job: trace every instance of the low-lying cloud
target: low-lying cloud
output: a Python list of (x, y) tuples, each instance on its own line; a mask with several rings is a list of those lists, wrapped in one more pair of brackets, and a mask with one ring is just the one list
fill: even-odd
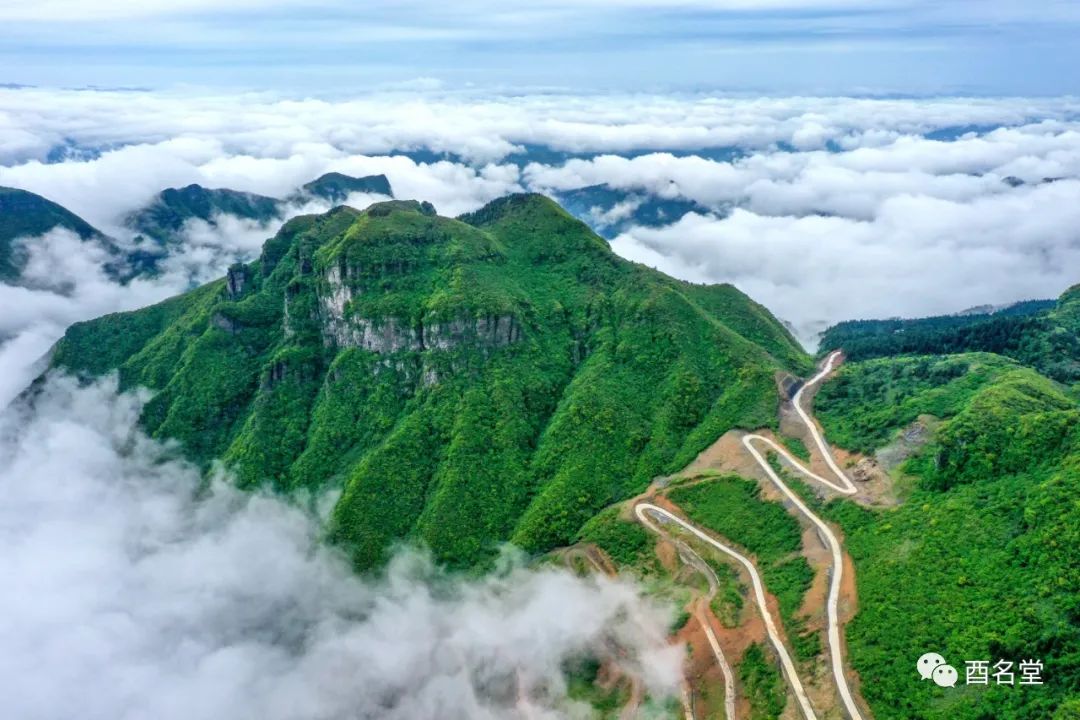
[[(2, 408), (40, 373), (45, 355), (70, 324), (106, 314), (148, 306), (223, 276), (229, 266), (237, 262), (247, 262), (258, 256), (266, 239), (274, 235), (285, 220), (302, 213), (323, 213), (331, 206), (319, 199), (282, 205), (281, 216), (264, 222), (220, 214), (208, 222), (197, 218), (187, 221), (178, 233), (179, 242), (164, 249), (153, 276), (139, 276), (123, 284), (107, 271), (111, 267), (122, 267), (122, 260), (97, 241), (83, 241), (67, 229), (57, 228), (41, 236), (17, 238), (14, 245), (26, 261), (17, 285), (0, 284), (0, 404)], [(115, 227), (114, 239), (122, 253), (135, 248), (131, 231)], [(387, 198), (380, 194), (353, 193), (346, 201), (359, 208)]]
[(118, 259), (96, 241), (85, 242), (68, 230), (57, 228), (42, 236), (15, 240), (28, 259), (17, 286), (0, 283), (0, 390), (0, 407), (6, 406), (41, 370), (41, 362), (51, 347), (72, 323), (119, 311), (130, 310), (151, 305), (221, 276), (233, 262), (250, 260), (257, 255), (265, 239), (272, 235), (279, 223), (261, 224), (222, 215), (213, 225), (199, 220), (188, 223), (181, 233), (182, 243), (162, 259), (158, 274), (153, 277), (140, 277), (124, 284), (111, 277), (106, 268)]
[(634, 584), (604, 577), (580, 578), (557, 568), (530, 570), (510, 559), (488, 577), (468, 580), (444, 574), (421, 553), (403, 550), (379, 577), (355, 577), (345, 560), (321, 543), (318, 517), (274, 498), (238, 492), (219, 477), (205, 489), (198, 469), (176, 457), (176, 449), (145, 437), (136, 426), (143, 396), (117, 394), (114, 380), (80, 388), (71, 378), (52, 377), (30, 405), (19, 402), (0, 414), (0, 558), (7, 590), (0, 598), (0, 688), (6, 716), (24, 720), (152, 718), (185, 720), (350, 719), (547, 718), (592, 717), (589, 708), (568, 698), (563, 678), (564, 664), (588, 655), (611, 659), (659, 698), (677, 689), (683, 649), (666, 644), (667, 612), (643, 599)]

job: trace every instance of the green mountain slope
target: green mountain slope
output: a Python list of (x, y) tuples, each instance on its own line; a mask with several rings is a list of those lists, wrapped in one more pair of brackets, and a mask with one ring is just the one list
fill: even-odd
[(105, 236), (81, 218), (57, 204), (31, 192), (14, 188), (0, 187), (0, 281), (11, 281), (18, 277), (25, 263), (14, 243), (17, 238), (39, 236), (56, 228), (62, 228), (72, 231), (83, 240), (95, 240), (106, 242)]
[[(931, 415), (944, 420), (935, 428), (931, 422), (925, 444), (893, 472), (906, 490), (903, 504), (893, 510), (869, 511), (845, 502), (833, 503), (824, 510), (843, 528), (858, 577), (859, 613), (846, 630), (851, 663), (860, 676), (862, 691), (879, 720), (918, 718), (960, 720), (991, 718), (1039, 719), (1052, 717), (1068, 698), (1080, 696), (1080, 553), (1080, 404), (1058, 384), (1009, 359), (989, 354), (961, 354), (949, 356), (886, 358), (843, 365), (837, 378), (823, 386), (814, 404), (827, 433), (835, 444), (868, 452), (886, 445), (919, 418)], [(912, 668), (923, 651), (940, 651), (964, 673), (965, 660), (1042, 660), (1043, 686), (967, 686), (951, 692), (918, 680)], [(1063, 323), (1071, 301), (1067, 296), (1058, 306), (1056, 322)]]
[(183, 188), (169, 188), (161, 192), (150, 205), (129, 215), (125, 220), (125, 225), (160, 245), (167, 245), (177, 240), (180, 231), (188, 220), (197, 219), (213, 224), (217, 216), (222, 214), (259, 221), (266, 221), (278, 215), (279, 200), (270, 197), (227, 189), (209, 189), (194, 183)]
[(458, 220), (437, 216), (429, 204), (396, 201), (292, 219), (265, 246), (257, 262), (231, 268), (228, 277), (151, 308), (74, 325), (57, 347), (55, 366), (93, 376), (118, 368), (123, 386), (145, 385), (158, 392), (144, 410), (143, 425), (157, 437), (175, 438), (201, 464), (220, 457), (235, 469), (240, 484), (292, 491), (341, 487), (329, 533), (351, 550), (358, 567), (372, 567), (397, 538), (428, 542), (441, 560), (463, 565), (485, 560), (506, 539), (538, 552), (571, 541), (583, 523), (611, 502), (640, 492), (653, 476), (679, 468), (726, 429), (776, 423), (776, 371), (806, 372), (810, 363), (788, 332), (763, 309), (730, 287), (697, 287), (617, 258), (602, 239), (545, 197), (506, 197)]
[(907, 354), (942, 354), (968, 352), (993, 352), (1013, 358), (1038, 370), (1049, 377), (1064, 382), (1080, 382), (1080, 339), (1076, 336), (1080, 325), (1080, 285), (1065, 292), (1057, 302), (1035, 301), (1020, 303), (993, 314), (962, 316), (946, 316), (913, 320), (881, 320), (844, 322), (829, 328), (823, 336), (821, 351), (843, 348), (848, 358), (858, 360)]

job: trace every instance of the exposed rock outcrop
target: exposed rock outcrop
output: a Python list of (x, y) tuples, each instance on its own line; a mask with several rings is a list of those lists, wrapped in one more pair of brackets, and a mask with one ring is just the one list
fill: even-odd
[(416, 323), (397, 317), (368, 318), (349, 315), (348, 308), (355, 295), (347, 283), (347, 271), (343, 272), (341, 266), (335, 265), (326, 272), (319, 296), (320, 319), (325, 345), (341, 348), (355, 347), (382, 354), (394, 353), (404, 351), (449, 350), (464, 344), (473, 344), (482, 348), (495, 348), (515, 343), (522, 338), (522, 328), (517, 318), (509, 314), (462, 317), (425, 324), (423, 321)]
[(228, 269), (226, 279), (226, 291), (227, 297), (231, 300), (236, 300), (243, 296), (245, 289), (249, 286), (248, 270), (247, 266), (240, 264), (234, 264)]
[(215, 312), (212, 316), (210, 321), (212, 325), (230, 334), (236, 333), (237, 328), (236, 322), (219, 312)]
[(423, 349), (447, 350), (466, 342), (473, 341), (484, 347), (499, 347), (511, 344), (521, 339), (521, 327), (513, 315), (491, 315), (474, 318), (460, 318), (447, 322), (430, 324), (422, 327), (421, 343)]

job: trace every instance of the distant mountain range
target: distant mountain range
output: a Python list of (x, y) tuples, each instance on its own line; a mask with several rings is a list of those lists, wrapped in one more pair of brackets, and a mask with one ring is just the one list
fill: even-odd
[(601, 184), (556, 193), (555, 197), (568, 211), (591, 226), (598, 234), (611, 239), (633, 226), (660, 227), (676, 222), (690, 212), (704, 215), (715, 214), (712, 210), (693, 201), (680, 198), (664, 198), (642, 189), (620, 189)]
[(162, 191), (150, 205), (131, 214), (125, 219), (124, 224), (135, 232), (153, 241), (159, 246), (167, 246), (176, 242), (185, 223), (195, 218), (214, 225), (216, 217), (223, 215), (264, 222), (280, 216), (287, 205), (297, 205), (316, 200), (322, 200), (332, 204), (344, 203), (351, 193), (367, 193), (393, 198), (393, 191), (387, 178), (383, 175), (353, 177), (334, 172), (325, 174), (301, 187), (294, 193), (283, 199), (227, 189), (211, 189), (195, 184), (180, 189), (172, 188)]
[(114, 259), (106, 270), (117, 280), (155, 273), (158, 264), (182, 239), (182, 230), (191, 220), (200, 220), (213, 226), (222, 215), (264, 223), (283, 216), (288, 206), (321, 200), (331, 204), (343, 203), (351, 193), (364, 193), (392, 198), (394, 193), (385, 175), (353, 177), (332, 171), (300, 187), (294, 194), (282, 199), (228, 189), (211, 189), (197, 184), (163, 190), (150, 204), (126, 216), (122, 222), (134, 235), (132, 247), (108, 236), (65, 208), (30, 191), (0, 187), (0, 281), (16, 283), (26, 261), (26, 252), (15, 245), (15, 239), (38, 237), (57, 228), (70, 230), (86, 241), (97, 242), (109, 251)]
[(111, 244), (107, 237), (81, 218), (59, 205), (31, 192), (13, 188), (0, 187), (0, 282), (15, 282), (28, 259), (23, 249), (15, 246), (14, 241), (21, 237), (38, 237), (57, 228), (69, 230), (85, 241), (96, 241), (106, 245)]
[[(99, 242), (116, 258), (107, 269), (112, 276), (120, 280), (155, 273), (161, 260), (182, 241), (182, 232), (189, 222), (196, 219), (214, 227), (220, 217), (226, 216), (263, 223), (282, 217), (288, 207), (321, 200), (332, 205), (344, 203), (351, 194), (360, 193), (395, 198), (392, 187), (385, 175), (357, 177), (331, 172), (303, 185), (284, 199), (224, 188), (208, 188), (198, 184), (163, 190), (146, 206), (128, 214), (120, 223), (132, 233), (132, 243), (123, 243), (109, 237), (63, 207), (30, 192), (11, 188), (0, 188), (0, 211), (9, 206), (11, 211), (0, 213), (0, 280), (15, 282), (27, 257), (13, 248), (15, 238), (39, 236), (57, 227), (71, 229), (85, 240)], [(657, 227), (676, 222), (688, 213), (716, 214), (707, 207), (686, 199), (661, 197), (642, 188), (622, 189), (602, 184), (555, 193), (555, 197), (571, 214), (585, 222), (603, 237), (611, 239), (633, 226)]]
[(1080, 287), (1074, 287), (1056, 300), (1033, 300), (998, 307), (986, 306), (959, 314), (915, 319), (861, 320), (842, 322), (828, 329), (822, 336), (821, 350), (843, 349), (849, 359), (858, 360), (901, 355), (936, 355), (969, 352), (989, 352), (1006, 356), (1033, 367), (1052, 379), (1066, 383), (1080, 382)]

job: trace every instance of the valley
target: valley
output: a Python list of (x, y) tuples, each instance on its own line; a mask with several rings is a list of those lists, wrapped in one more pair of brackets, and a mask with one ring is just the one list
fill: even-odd
[[(1076, 518), (1077, 397), (1074, 391), (998, 355), (974, 353), (934, 357), (905, 355), (839, 364), (840, 352), (823, 355), (821, 371), (805, 385), (786, 377), (781, 383), (793, 399), (780, 405), (782, 433), (730, 431), (681, 472), (663, 477), (600, 527), (585, 527), (579, 539), (611, 551), (645, 577), (691, 588), (686, 611), (702, 632), (678, 633), (692, 645), (718, 646), (710, 662), (739, 669), (764, 642), (787, 688), (787, 701), (768, 700), (742, 678), (735, 682), (735, 709), (705, 688), (724, 682), (692, 651), (690, 696), (703, 702), (684, 704), (686, 717), (977, 718), (988, 708), (1009, 707), (1016, 717), (1072, 718), (1070, 704), (1060, 702), (1077, 670), (1066, 648), (1078, 646), (1071, 603), (1058, 589), (1075, 581), (1068, 551), (1055, 562), (1031, 564), (1034, 554), (1059, 544), (1044, 532), (1049, 522), (1063, 538)], [(949, 647), (949, 653), (1019, 655), (1041, 651), (1060, 675), (1058, 687), (1026, 692), (993, 686), (954, 694), (907, 679), (920, 647)], [(1063, 294), (1048, 316), (1066, 326), (1075, 315), (1075, 289)], [(710, 560), (736, 569), (736, 592), (716, 592), (717, 572)], [(1043, 588), (1038, 604), (1025, 611), (1014, 590), (1018, 582)], [(659, 538), (655, 545), (614, 529), (633, 518)], [(786, 571), (798, 552), (814, 571), (802, 582)], [(964, 646), (952, 651), (945, 628), (963, 628)], [(807, 396), (815, 398), (821, 425), (810, 412)], [(1048, 516), (1048, 495), (1062, 503)], [(706, 586), (693, 581), (705, 566)], [(848, 450), (832, 451), (827, 436)], [(1016, 503), (1037, 509), (1018, 515)], [(647, 547), (660, 559), (646, 562)], [(820, 634), (825, 644), (805, 642)]]
[[(811, 523), (831, 554), (831, 563), (827, 571), (829, 586), (822, 610), (825, 614), (832, 673), (845, 717), (860, 720), (868, 716), (863, 709), (865, 703), (856, 703), (849, 686), (839, 614), (839, 607), (845, 560), (840, 540), (832, 529), (805, 504), (799, 496), (788, 487), (754, 444), (768, 446), (796, 470), (828, 489), (841, 495), (855, 495), (859, 490), (837, 465), (817, 426), (802, 404), (804, 391), (819, 384), (834, 370), (840, 359), (840, 353), (832, 353), (826, 360), (820, 372), (800, 387), (792, 399), (792, 406), (805, 425), (805, 429), (814, 439), (817, 453), (835, 474), (838, 484), (812, 472), (783, 448), (770, 439), (759, 434), (744, 434), (741, 439), (743, 447), (773, 484), (805, 519)], [(715, 538), (715, 534), (724, 535), (721, 527), (706, 531), (666, 509), (645, 500), (634, 504), (634, 514), (649, 530), (666, 537), (671, 537), (662, 527), (672, 524), (736, 561), (750, 577), (753, 597), (767, 631), (768, 639), (779, 659), (787, 682), (803, 717), (810, 720), (825, 716), (814, 708), (804, 688), (766, 596), (766, 588), (754, 563), (734, 548)], [(704, 618), (698, 617), (728, 678), (730, 671), (713, 633), (708, 611), (698, 607)], [(728, 720), (736, 720), (734, 685), (726, 685), (725, 714)], [(710, 579), (709, 600), (715, 593), (715, 582)], [(694, 553), (688, 547), (685, 552)]]

